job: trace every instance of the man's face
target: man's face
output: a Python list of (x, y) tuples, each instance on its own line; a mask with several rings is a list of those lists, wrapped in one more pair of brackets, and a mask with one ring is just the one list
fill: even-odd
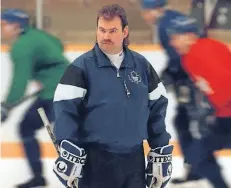
[(170, 42), (171, 46), (173, 46), (180, 55), (184, 55), (184, 54), (188, 53), (188, 52), (190, 48), (193, 43), (193, 39), (191, 34), (185, 33), (187, 34), (175, 34), (171, 36), (171, 38)]
[(119, 53), (122, 49), (123, 45), (123, 41), (128, 35), (128, 27), (126, 26), (123, 31), (122, 29), (122, 25), (121, 21), (119, 17), (114, 17), (113, 19), (109, 20), (107, 20), (102, 17), (100, 17), (98, 21), (97, 32), (97, 41), (100, 48), (101, 49), (105, 52), (109, 54), (114, 54)]
[(142, 16), (144, 20), (147, 24), (155, 24), (155, 23), (157, 20), (159, 16), (159, 12), (158, 9), (146, 9), (142, 11)]
[(16, 32), (17, 28), (16, 24), (10, 23), (5, 20), (1, 20), (1, 31), (3, 39), (9, 40), (13, 39), (16, 35)]

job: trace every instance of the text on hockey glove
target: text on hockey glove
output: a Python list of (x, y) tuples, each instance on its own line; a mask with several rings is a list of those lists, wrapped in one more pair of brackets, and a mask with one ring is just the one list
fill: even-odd
[(86, 154), (84, 150), (85, 149), (80, 148), (72, 143), (66, 140), (63, 140), (60, 145), (59, 150), (60, 155), (56, 161), (55, 162), (55, 166), (54, 164), (53, 170), (56, 175), (63, 185), (70, 187), (73, 187), (74, 180), (80, 178), (81, 178), (82, 167), (84, 166), (86, 158)]
[(148, 155), (147, 162), (148, 162), (146, 170), (146, 184), (148, 188), (164, 188), (167, 184), (171, 177), (172, 171), (172, 156), (173, 146), (171, 145), (167, 145), (167, 146), (155, 148), (156, 149), (151, 149)]

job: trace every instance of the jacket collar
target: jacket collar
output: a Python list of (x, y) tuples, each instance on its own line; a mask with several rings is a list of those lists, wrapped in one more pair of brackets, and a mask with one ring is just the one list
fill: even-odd
[[(99, 48), (98, 43), (96, 43), (93, 49), (93, 52), (95, 56), (98, 66), (99, 67), (113, 67), (113, 66), (107, 56), (103, 53), (101, 49)], [(121, 65), (121, 67), (132, 68), (136, 67), (135, 66), (134, 58), (132, 53), (130, 49), (127, 48), (129, 47), (124, 47), (124, 55), (125, 53), (124, 59)]]

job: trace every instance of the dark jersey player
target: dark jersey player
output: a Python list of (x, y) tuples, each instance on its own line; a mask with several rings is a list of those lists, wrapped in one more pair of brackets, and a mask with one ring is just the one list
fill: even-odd
[(224, 44), (218, 41), (211, 39), (199, 39), (197, 24), (195, 19), (187, 17), (178, 17), (170, 22), (168, 33), (171, 39), (171, 45), (176, 49), (178, 53), (182, 55), (182, 66), (189, 75), (194, 84), (205, 94), (215, 110), (217, 121), (215, 125), (210, 128), (210, 134), (198, 141), (197, 145), (192, 146), (198, 151), (189, 159), (189, 163), (196, 167), (200, 173), (210, 181), (215, 188), (228, 188), (228, 186), (221, 175), (219, 166), (213, 156), (209, 161), (205, 156), (212, 153), (216, 150), (218, 150), (231, 147), (231, 72), (231, 53), (229, 48)]

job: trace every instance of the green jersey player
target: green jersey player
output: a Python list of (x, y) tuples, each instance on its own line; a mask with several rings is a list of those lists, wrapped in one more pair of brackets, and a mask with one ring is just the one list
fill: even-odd
[(11, 48), (9, 52), (12, 64), (13, 64), (13, 74), (10, 87), (9, 92), (5, 101), (1, 103), (1, 121), (4, 122), (8, 116), (12, 106), (23, 98), (27, 85), (30, 80), (35, 80), (39, 85), (41, 90), (38, 94), (36, 100), (28, 110), (20, 123), (19, 133), (23, 143), (25, 153), (34, 176), (32, 179), (25, 183), (17, 186), (20, 188), (26, 188), (40, 186), (45, 186), (46, 182), (43, 176), (42, 166), (40, 160), (40, 151), (38, 142), (35, 137), (35, 132), (43, 126), (37, 111), (38, 107), (43, 107), (48, 115), (49, 120), (53, 122), (53, 105), (52, 107), (54, 92), (59, 81), (69, 63), (63, 54), (64, 49), (59, 39), (43, 31), (30, 27), (29, 22), (29, 16), (24, 11), (16, 9), (8, 9), (1, 12), (1, 18), (2, 34), (5, 39), (9, 39), (13, 41)]

